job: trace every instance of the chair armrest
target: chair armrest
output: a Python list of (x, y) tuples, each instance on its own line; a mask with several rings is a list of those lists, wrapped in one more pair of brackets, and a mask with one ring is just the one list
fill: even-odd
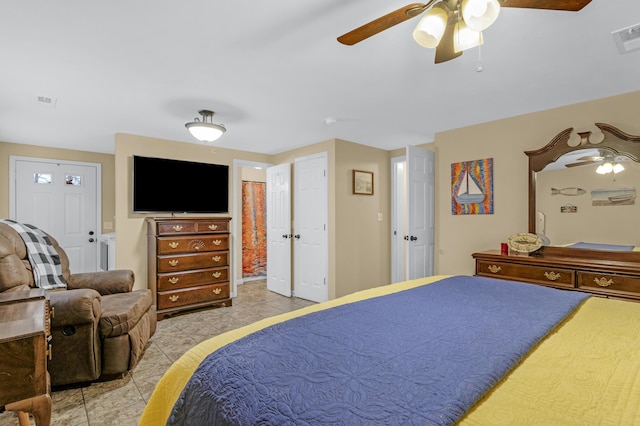
[(48, 293), (51, 305), (54, 311), (52, 318), (52, 327), (62, 327), (70, 325), (76, 325), (99, 322), (102, 312), (102, 308), (101, 304), (102, 298), (100, 294), (96, 291), (91, 289), (76, 289), (74, 290), (67, 290), (53, 291)]
[(72, 274), (69, 279), (67, 285), (67, 289), (88, 288), (95, 289), (102, 295), (115, 294), (120, 293), (131, 292), (133, 287), (135, 278), (132, 270), (113, 270), (109, 271), (84, 273)]

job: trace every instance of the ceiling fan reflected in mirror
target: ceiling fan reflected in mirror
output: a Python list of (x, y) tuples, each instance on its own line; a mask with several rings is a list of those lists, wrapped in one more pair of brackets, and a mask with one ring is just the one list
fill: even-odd
[(574, 162), (565, 164), (567, 168), (598, 164), (600, 165), (596, 169), (596, 173), (601, 174), (605, 174), (612, 173), (617, 174), (625, 169), (621, 163), (629, 159), (624, 156), (616, 156), (615, 153), (607, 150), (599, 150), (598, 155), (589, 155), (578, 158)]
[(436, 49), (435, 63), (441, 63), (455, 58), (461, 55), (464, 50), (477, 46), (483, 43), (482, 31), (490, 26), (497, 19), (501, 7), (526, 8), (573, 11), (578, 11), (588, 4), (592, 0), (430, 0), (426, 3), (412, 3), (387, 14), (363, 25), (337, 38), (340, 43), (347, 45), (353, 45), (409, 19), (424, 14), (413, 32), (413, 36), (416, 42), (424, 47)]

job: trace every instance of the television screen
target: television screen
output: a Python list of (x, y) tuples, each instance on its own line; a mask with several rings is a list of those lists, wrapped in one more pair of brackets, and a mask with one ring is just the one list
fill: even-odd
[(137, 213), (228, 213), (229, 177), (229, 166), (224, 165), (139, 156), (133, 156), (132, 191), (132, 212)]

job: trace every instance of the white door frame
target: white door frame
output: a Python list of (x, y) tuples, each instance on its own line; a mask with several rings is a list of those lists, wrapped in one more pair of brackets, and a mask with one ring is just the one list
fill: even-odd
[(82, 166), (96, 167), (97, 176), (96, 177), (96, 204), (95, 208), (96, 214), (96, 222), (97, 226), (95, 239), (98, 243), (98, 248), (96, 251), (96, 265), (100, 265), (100, 249), (99, 242), (101, 241), (102, 229), (102, 196), (101, 192), (102, 184), (102, 178), (101, 163), (86, 162), (57, 159), (10, 155), (9, 197), (9, 218), (15, 220), (16, 218), (16, 196), (15, 192), (16, 182), (16, 161), (60, 163)]
[(234, 159), (232, 168), (233, 172), (233, 178), (232, 203), (233, 207), (232, 226), (233, 231), (231, 237), (232, 268), (231, 287), (231, 297), (237, 296), (237, 285), (244, 282), (241, 275), (238, 279), (238, 271), (242, 271), (242, 255), (235, 256), (235, 241), (241, 241), (242, 221), (240, 220), (242, 212), (241, 204), (242, 200), (241, 193), (241, 179), (240, 172), (242, 167), (260, 167), (264, 169), (273, 165), (272, 163), (257, 162), (245, 160)]

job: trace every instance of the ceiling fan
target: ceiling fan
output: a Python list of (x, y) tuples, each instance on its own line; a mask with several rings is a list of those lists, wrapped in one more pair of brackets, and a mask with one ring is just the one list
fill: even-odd
[(482, 30), (486, 29), (494, 22), (498, 15), (500, 7), (527, 8), (572, 11), (578, 11), (588, 4), (592, 0), (428, 0), (427, 3), (412, 3), (387, 14), (363, 25), (337, 38), (340, 43), (347, 45), (353, 45), (409, 19), (424, 14), (413, 33), (414, 39), (423, 47), (436, 48), (435, 63), (441, 63), (455, 58), (461, 55), (463, 50), (483, 44)]
[(596, 171), (598, 174), (605, 174), (613, 172), (616, 174), (624, 170), (624, 166), (620, 163), (628, 159), (624, 156), (616, 156), (613, 152), (606, 150), (599, 150), (598, 155), (590, 155), (577, 158), (575, 162), (565, 164), (565, 167), (569, 168), (595, 164), (600, 164)]

